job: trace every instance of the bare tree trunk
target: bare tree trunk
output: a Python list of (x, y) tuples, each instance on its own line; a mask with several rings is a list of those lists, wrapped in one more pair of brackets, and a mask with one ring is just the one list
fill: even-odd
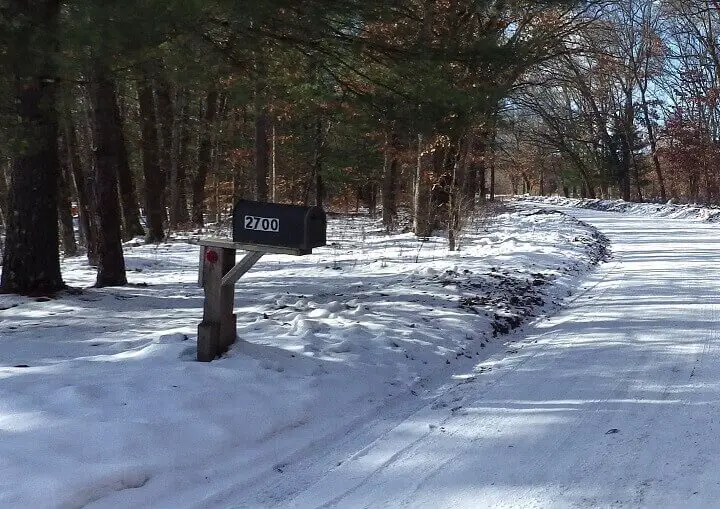
[[(171, 197), (172, 191), (172, 184), (168, 190), (168, 183), (177, 178), (176, 174), (173, 170), (173, 136), (175, 120), (175, 106), (173, 102), (173, 92), (171, 83), (166, 79), (165, 70), (162, 64), (158, 64), (158, 69), (157, 76), (155, 80), (155, 87), (157, 102), (157, 112), (159, 124), (160, 137), (159, 150), (159, 164), (162, 177), (163, 187), (162, 199), (163, 207), (163, 218), (167, 219), (166, 211), (168, 207), (166, 206)], [(171, 210), (173, 205), (171, 202), (170, 206)]]
[(88, 261), (91, 266), (97, 266), (98, 262), (97, 245), (97, 237), (92, 204), (94, 190), (92, 183), (94, 179), (90, 172), (85, 170), (80, 156), (76, 129), (69, 111), (65, 111), (62, 141), (66, 144), (63, 148), (67, 155), (78, 199), (78, 210), (81, 238), (87, 250)]
[(60, 14), (60, 0), (37, 0), (31, 3), (13, 0), (4, 5), (9, 19), (16, 22), (28, 40), (11, 49), (10, 55), (14, 77), (16, 114), (19, 122), (20, 141), (25, 145), (24, 150), (13, 158), (10, 183), (6, 240), (2, 263), (3, 269), (0, 278), (0, 291), (11, 293), (53, 293), (65, 287), (60, 271), (58, 233), (57, 185), (59, 170), (57, 138), (58, 128), (56, 109), (57, 86), (56, 79), (56, 59), (58, 55), (58, 25)]
[(634, 177), (638, 202), (642, 202), (644, 201), (642, 189), (642, 182), (639, 162), (634, 152), (633, 151), (632, 156), (632, 165), (634, 172)]
[(491, 129), (488, 141), (487, 151), (488, 155), (490, 173), (489, 178), (489, 201), (495, 201), (496, 169), (496, 150), (497, 128), (497, 119), (495, 115), (492, 122)]
[(489, 197), (489, 201), (495, 201), (495, 187), (496, 175), (495, 154), (494, 156), (495, 149), (491, 147), (491, 153), (489, 169), (490, 169), (490, 174)]
[(206, 105), (201, 128), (198, 153), (198, 170), (193, 183), (192, 210), (192, 221), (196, 227), (201, 228), (204, 226), (205, 196), (205, 185), (212, 161), (212, 131), (217, 112), (218, 102), (218, 91), (214, 89), (208, 92), (206, 99)]
[(523, 182), (522, 193), (525, 194), (530, 194), (532, 190), (531, 183), (527, 173), (523, 172), (521, 174), (522, 184)]
[(460, 229), (461, 212), (460, 195), (460, 183), (462, 179), (462, 161), (461, 154), (463, 143), (462, 139), (456, 141), (452, 141), (448, 149), (448, 153), (449, 157), (446, 163), (447, 167), (451, 168), (450, 188), (448, 206), (448, 246), (450, 251), (455, 251), (457, 247), (457, 235)]
[(657, 139), (654, 127), (650, 117), (648, 105), (643, 92), (642, 97), (642, 101), (643, 116), (650, 143), (653, 166), (657, 177), (660, 190), (660, 197), (663, 202), (667, 201), (667, 197), (664, 178), (657, 150)]
[(313, 176), (315, 191), (315, 205), (319, 207), (323, 206), (324, 187), (322, 173), (324, 142), (324, 137), (322, 119), (318, 116), (315, 123), (315, 137), (314, 141), (315, 147), (315, 151), (313, 165)]
[(425, 169), (423, 167), (423, 151), (424, 147), (422, 134), (418, 134), (417, 143), (417, 159), (414, 180), (413, 209), (413, 229), (417, 237), (425, 237), (429, 236), (431, 227), (429, 217), (429, 197), (428, 180)]
[(145, 232), (140, 221), (139, 202), (133, 175), (131, 171), (125, 134), (123, 117), (119, 105), (117, 90), (113, 87), (115, 97), (113, 103), (113, 127), (116, 131), (114, 138), (118, 145), (116, 151), (118, 159), (118, 179), (123, 225), (122, 233), (124, 240), (129, 240), (137, 236), (143, 236)]
[(114, 112), (116, 105), (115, 85), (104, 62), (96, 62), (94, 81), (92, 89), (95, 126), (95, 166), (95, 213), (98, 219), (98, 270), (96, 287), (115, 286), (127, 284), (124, 259), (121, 240), (121, 214), (118, 193), (118, 170), (120, 155), (118, 151), (119, 143), (117, 136), (118, 132)]
[(368, 195), (368, 207), (369, 213), (371, 218), (375, 219), (377, 215), (377, 208), (378, 188), (377, 183), (373, 182), (367, 185)]
[(0, 157), (0, 225), (2, 225), (3, 229), (7, 228), (9, 219), (8, 216), (8, 189), (6, 175), (6, 166), (9, 166), (11, 162), (8, 158), (7, 162), (4, 158)]
[(634, 125), (634, 111), (632, 93), (631, 89), (625, 92), (626, 96), (623, 115), (621, 120), (622, 124), (622, 147), (621, 178), (620, 182), (623, 201), (631, 201), (631, 190), (632, 186), (631, 177), (632, 143), (632, 136)]
[[(58, 210), (60, 222), (63, 252), (65, 257), (77, 256), (77, 245), (74, 233), (74, 229), (72, 211), (72, 195), (69, 177), (69, 161), (66, 153), (60, 152), (59, 157), (61, 164), (58, 181)], [(65, 145), (63, 140), (61, 146)]]
[(448, 205), (448, 248), (451, 252), (456, 250), (456, 239), (457, 217), (456, 208), (457, 194), (454, 188), (455, 175), (453, 172), (452, 183), (450, 189)]
[(465, 180), (463, 184), (463, 196), (469, 212), (473, 212), (475, 208), (476, 195), (478, 191), (478, 168), (476, 163), (472, 162), (467, 164), (465, 172)]
[(483, 203), (487, 200), (488, 189), (487, 185), (486, 166), (484, 161), (479, 164), (478, 171), (479, 192), (480, 202)]
[(212, 210), (209, 217), (213, 217), (215, 223), (220, 223), (221, 219), (220, 186), (220, 176), (219, 174), (220, 170), (219, 166), (220, 158), (219, 156), (220, 152), (220, 143), (218, 137), (216, 137), (214, 151), (215, 156), (213, 159), (213, 189)]
[(397, 152), (398, 138), (397, 134), (393, 129), (386, 144), (386, 163), (384, 168), (382, 193), (383, 209), (383, 224), (388, 231), (394, 230), (397, 215), (397, 192), (399, 168), (398, 154)]
[[(242, 163), (235, 158), (234, 157), (232, 162), (233, 182), (233, 203), (236, 203), (237, 201), (246, 197), (246, 184), (247, 176)], [(246, 127), (248, 118), (247, 111), (244, 107), (243, 110), (236, 109), (234, 115), (234, 124), (237, 130), (239, 136), (243, 136), (247, 131)]]
[(487, 171), (488, 145), (486, 136), (484, 132), (478, 139), (476, 147), (477, 151), (478, 164), (477, 171), (478, 189), (479, 199), (482, 205), (487, 199), (487, 195), (488, 191), (486, 169)]
[(191, 138), (190, 135), (190, 119), (191, 103), (189, 91), (185, 90), (180, 95), (180, 99), (182, 106), (182, 113), (179, 122), (179, 131), (176, 160), (171, 175), (171, 190), (170, 223), (173, 228), (190, 223), (190, 217), (188, 211), (187, 188), (187, 171), (189, 167), (189, 159)]
[(267, 181), (269, 170), (269, 144), (268, 140), (269, 122), (269, 117), (266, 106), (263, 102), (260, 94), (256, 93), (255, 105), (256, 109), (255, 132), (255, 167), (256, 199), (259, 201), (267, 201), (268, 197), (268, 186)]
[(276, 134), (276, 127), (273, 121), (271, 136), (272, 141), (271, 144), (271, 196), (272, 202), (277, 202), (277, 186), (276, 161), (277, 157)]
[(163, 193), (163, 181), (159, 158), (159, 143), (157, 129), (157, 120), (153, 90), (151, 81), (145, 70), (141, 70), (142, 74), (138, 82), (138, 95), (142, 129), (142, 141), (143, 170), (145, 185), (145, 212), (148, 229), (146, 236), (146, 242), (161, 242), (164, 238), (163, 223), (165, 216), (162, 197)]

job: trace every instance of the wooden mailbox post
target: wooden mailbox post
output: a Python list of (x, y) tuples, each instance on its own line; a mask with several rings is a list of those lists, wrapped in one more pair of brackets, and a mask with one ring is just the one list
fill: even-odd
[[(198, 327), (197, 350), (197, 361), (208, 362), (227, 351), (236, 339), (236, 316), (234, 312), (234, 284), (266, 253), (293, 255), (298, 256), (310, 254), (313, 248), (326, 245), (326, 214), (319, 207), (306, 207), (255, 202), (241, 200), (235, 206), (233, 216), (233, 239), (201, 239), (195, 242), (200, 245), (199, 284), (204, 290), (203, 320)], [(236, 250), (243, 250), (248, 253), (236, 264)]]

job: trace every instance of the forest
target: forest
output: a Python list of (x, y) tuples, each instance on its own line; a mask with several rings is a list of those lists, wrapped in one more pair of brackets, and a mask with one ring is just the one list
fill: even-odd
[(51, 293), (64, 288), (59, 257), (84, 254), (97, 270), (97, 287), (127, 284), (122, 243), (141, 235), (148, 242), (160, 242), (174, 232), (197, 231), (226, 219), (237, 199), (318, 205), (341, 212), (363, 210), (380, 216), (387, 231), (398, 229), (400, 212), (409, 214), (413, 231), (421, 238), (443, 229), (452, 250), (465, 219), (479, 212), (499, 194), (524, 193), (655, 201), (719, 203), (720, 191), (720, 2), (713, 0), (265, 0), (261, 2), (207, 0), (0, 0), (0, 227), (3, 252), (0, 291), (20, 294)]

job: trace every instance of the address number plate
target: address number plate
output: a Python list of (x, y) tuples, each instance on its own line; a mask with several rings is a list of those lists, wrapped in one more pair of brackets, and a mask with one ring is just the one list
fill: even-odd
[(279, 218), (270, 218), (246, 215), (244, 218), (244, 228), (248, 230), (275, 232), (279, 232)]

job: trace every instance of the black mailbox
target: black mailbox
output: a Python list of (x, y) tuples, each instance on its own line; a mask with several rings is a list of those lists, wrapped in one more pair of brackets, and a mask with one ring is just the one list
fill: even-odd
[(322, 208), (260, 202), (241, 200), (235, 204), (233, 215), (233, 242), (284, 247), (303, 250), (309, 250), (313, 248), (326, 245), (326, 215)]

